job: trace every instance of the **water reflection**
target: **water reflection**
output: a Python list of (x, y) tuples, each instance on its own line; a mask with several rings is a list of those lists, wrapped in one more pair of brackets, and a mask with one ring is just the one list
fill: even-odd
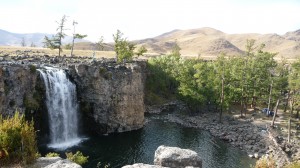
[[(88, 163), (83, 167), (96, 167), (98, 162), (104, 163), (110, 163), (112, 168), (118, 168), (128, 164), (139, 163), (145, 163), (152, 164), (154, 159), (154, 154), (157, 147), (161, 145), (174, 146), (191, 149), (197, 152), (203, 160), (203, 168), (241, 168), (239, 167), (247, 168), (255, 160), (250, 159), (247, 154), (235, 148), (234, 148), (211, 136), (208, 132), (197, 129), (182, 127), (176, 124), (153, 119), (146, 124), (144, 128), (136, 131), (118, 134), (114, 134), (107, 136), (90, 137), (90, 139), (85, 141), (79, 145), (67, 150), (74, 151), (79, 150), (90, 157)], [(49, 152), (49, 149), (45, 148), (40, 148), (42, 154)]]

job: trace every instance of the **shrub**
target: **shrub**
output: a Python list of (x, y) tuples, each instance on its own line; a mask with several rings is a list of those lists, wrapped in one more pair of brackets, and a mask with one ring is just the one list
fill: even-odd
[(69, 158), (69, 160), (74, 162), (80, 165), (82, 165), (88, 162), (88, 160), (89, 156), (85, 156), (81, 153), (83, 152), (77, 151), (74, 155), (72, 152), (66, 153), (65, 153), (67, 157), (68, 160)]
[(276, 164), (272, 156), (267, 156), (265, 155), (261, 157), (256, 163), (254, 168), (275, 168), (276, 166)]
[(297, 161), (293, 162), (290, 164), (284, 167), (287, 168), (300, 168), (300, 161)]
[(37, 68), (36, 67), (35, 65), (29, 65), (30, 73), (35, 73)]
[(33, 121), (29, 122), (24, 120), (24, 116), (16, 112), (14, 116), (10, 118), (4, 119), (0, 114), (0, 165), (3, 165), (11, 163), (17, 163), (28, 164), (34, 162), (37, 157), (37, 151), (36, 134), (34, 129), (34, 125)]
[(108, 164), (105, 164), (102, 166), (101, 162), (98, 162), (96, 166), (98, 168), (109, 168), (110, 166), (109, 162)]
[(51, 153), (46, 154), (46, 157), (59, 157), (59, 154), (54, 152), (49, 152)]

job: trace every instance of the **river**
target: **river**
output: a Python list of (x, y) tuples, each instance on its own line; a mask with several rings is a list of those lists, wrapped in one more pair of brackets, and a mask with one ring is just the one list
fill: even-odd
[(102, 166), (109, 163), (111, 168), (119, 168), (125, 165), (136, 163), (142, 163), (153, 164), (155, 150), (161, 145), (174, 146), (182, 148), (187, 148), (196, 151), (203, 160), (203, 168), (245, 168), (250, 167), (250, 164), (254, 164), (255, 160), (248, 157), (246, 153), (225, 143), (218, 139), (213, 137), (209, 132), (194, 128), (187, 128), (174, 123), (167, 122), (159, 119), (149, 117), (144, 127), (140, 130), (103, 136), (90, 137), (76, 146), (67, 149), (63, 151), (55, 150), (47, 147), (41, 143), (39, 149), (42, 155), (43, 155), (49, 152), (55, 152), (60, 153), (63, 158), (65, 154), (63, 153), (72, 151), (73, 153), (79, 150), (85, 155), (89, 156), (89, 162), (82, 167), (87, 168), (96, 168), (98, 163), (101, 162)]

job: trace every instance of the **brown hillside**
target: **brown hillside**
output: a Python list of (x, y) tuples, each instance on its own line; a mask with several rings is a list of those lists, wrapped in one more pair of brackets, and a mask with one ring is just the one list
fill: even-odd
[(272, 34), (228, 34), (212, 28), (205, 27), (205, 28), (185, 30), (174, 30), (170, 32), (165, 33), (156, 37), (137, 41), (134, 41), (139, 45), (145, 45), (149, 52), (161, 54), (169, 53), (176, 42), (178, 43), (182, 50), (181, 51), (182, 55), (195, 56), (199, 54), (203, 56), (216, 56), (221, 53), (225, 53), (229, 55), (240, 55), (245, 53), (245, 47), (247, 39), (252, 39), (256, 40), (256, 44), (257, 46), (263, 43), (266, 45), (265, 50), (274, 53), (278, 53), (277, 57), (296, 58), (300, 57), (300, 30), (289, 32), (284, 35)]

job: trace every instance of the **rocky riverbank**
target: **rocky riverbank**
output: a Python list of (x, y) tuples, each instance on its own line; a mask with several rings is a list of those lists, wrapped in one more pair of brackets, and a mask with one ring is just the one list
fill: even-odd
[[(295, 160), (300, 159), (300, 149), (299, 143), (294, 142), (292, 143), (287, 143), (287, 141), (278, 134), (276, 129), (270, 128), (267, 123), (265, 124), (255, 124), (252, 119), (248, 119), (236, 117), (229, 115), (224, 115), (222, 123), (218, 122), (219, 117), (218, 113), (204, 113), (197, 115), (192, 116), (184, 114), (181, 112), (173, 112), (171, 111), (166, 113), (158, 115), (159, 118), (167, 121), (172, 122), (188, 127), (192, 127), (201, 129), (209, 131), (212, 135), (235, 146), (248, 153), (249, 157), (259, 158), (263, 155), (272, 155), (276, 162), (278, 167), (281, 167), (286, 164), (290, 162)], [(158, 107), (147, 107), (148, 112), (157, 114), (162, 111), (168, 107), (170, 107), (170, 102), (160, 108)], [(175, 107), (174, 103), (171, 103), (175, 109), (183, 109), (182, 104), (177, 105), (180, 107)], [(153, 112), (149, 110), (154, 109), (156, 110)], [(213, 141), (210, 143), (214, 143)]]

